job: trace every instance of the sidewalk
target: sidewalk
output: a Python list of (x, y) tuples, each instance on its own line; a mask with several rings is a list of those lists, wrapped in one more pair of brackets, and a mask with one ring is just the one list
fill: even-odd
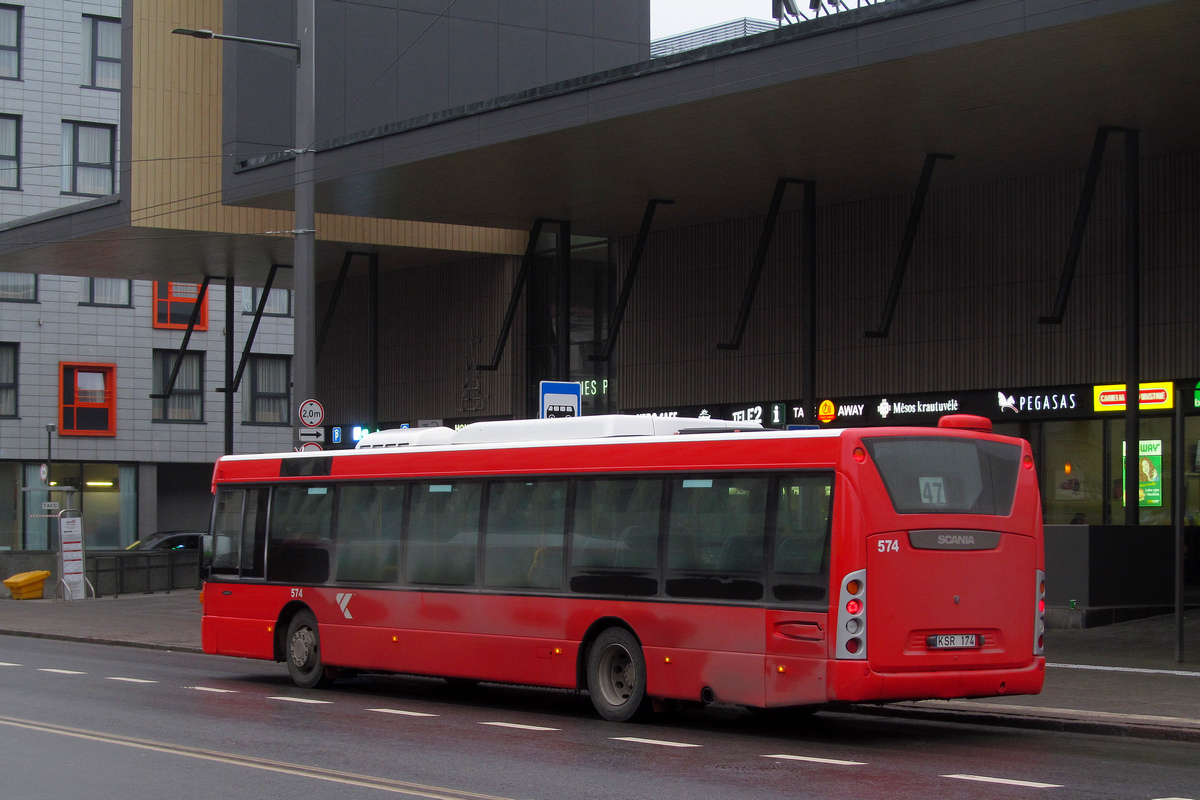
[[(1200, 742), (1200, 612), (1194, 612), (1185, 624), (1185, 662), (1175, 662), (1175, 623), (1173, 615), (1086, 629), (1050, 630), (1047, 635), (1047, 676), (1042, 695), (955, 701), (926, 701), (855, 708), (861, 713), (1030, 728)], [(21, 635), (194, 652), (201, 652), (199, 591), (181, 590), (169, 594), (129, 595), (74, 602), (0, 599), (0, 635)]]

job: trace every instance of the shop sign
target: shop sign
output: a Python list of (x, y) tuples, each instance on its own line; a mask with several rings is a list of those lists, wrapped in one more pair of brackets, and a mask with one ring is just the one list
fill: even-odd
[[(1161, 507), (1163, 483), (1162, 470), (1163, 444), (1161, 440), (1144, 440), (1139, 442), (1138, 467), (1138, 490), (1140, 507)], [(1122, 472), (1125, 468), (1125, 442), (1122, 442)]]
[[(1139, 406), (1141, 410), (1153, 411), (1158, 410), (1169, 410), (1174, 408), (1174, 384), (1170, 382), (1162, 383), (1142, 383), (1139, 387)], [(1126, 386), (1122, 384), (1094, 386), (1094, 411), (1099, 412), (1124, 411), (1126, 407)]]
[(660, 417), (676, 417), (724, 420), (738, 422), (750, 422), (759, 423), (767, 428), (781, 429), (806, 423), (803, 406), (800, 401), (774, 401), (770, 402), (743, 404), (717, 404), (706, 406), (694, 406), (659, 408), (626, 411), (622, 413)]

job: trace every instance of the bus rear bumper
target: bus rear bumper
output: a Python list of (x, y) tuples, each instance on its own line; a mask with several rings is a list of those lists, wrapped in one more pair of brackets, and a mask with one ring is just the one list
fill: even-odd
[(868, 661), (830, 661), (828, 683), (831, 702), (884, 702), (927, 699), (956, 699), (1041, 693), (1044, 681), (1046, 659), (1038, 655), (1026, 667), (1006, 669), (945, 670), (896, 673), (873, 672)]

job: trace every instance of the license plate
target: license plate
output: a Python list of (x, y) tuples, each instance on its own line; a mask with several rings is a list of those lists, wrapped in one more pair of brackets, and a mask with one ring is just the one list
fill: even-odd
[(931, 649), (952, 649), (973, 648), (978, 646), (977, 634), (942, 634), (927, 637), (927, 646)]

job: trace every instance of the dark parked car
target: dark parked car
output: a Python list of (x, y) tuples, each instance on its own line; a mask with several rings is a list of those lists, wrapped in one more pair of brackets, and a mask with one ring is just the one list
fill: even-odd
[(200, 531), (162, 531), (149, 535), (144, 539), (136, 541), (126, 549), (130, 550), (202, 550), (206, 553), (211, 551), (209, 533)]

